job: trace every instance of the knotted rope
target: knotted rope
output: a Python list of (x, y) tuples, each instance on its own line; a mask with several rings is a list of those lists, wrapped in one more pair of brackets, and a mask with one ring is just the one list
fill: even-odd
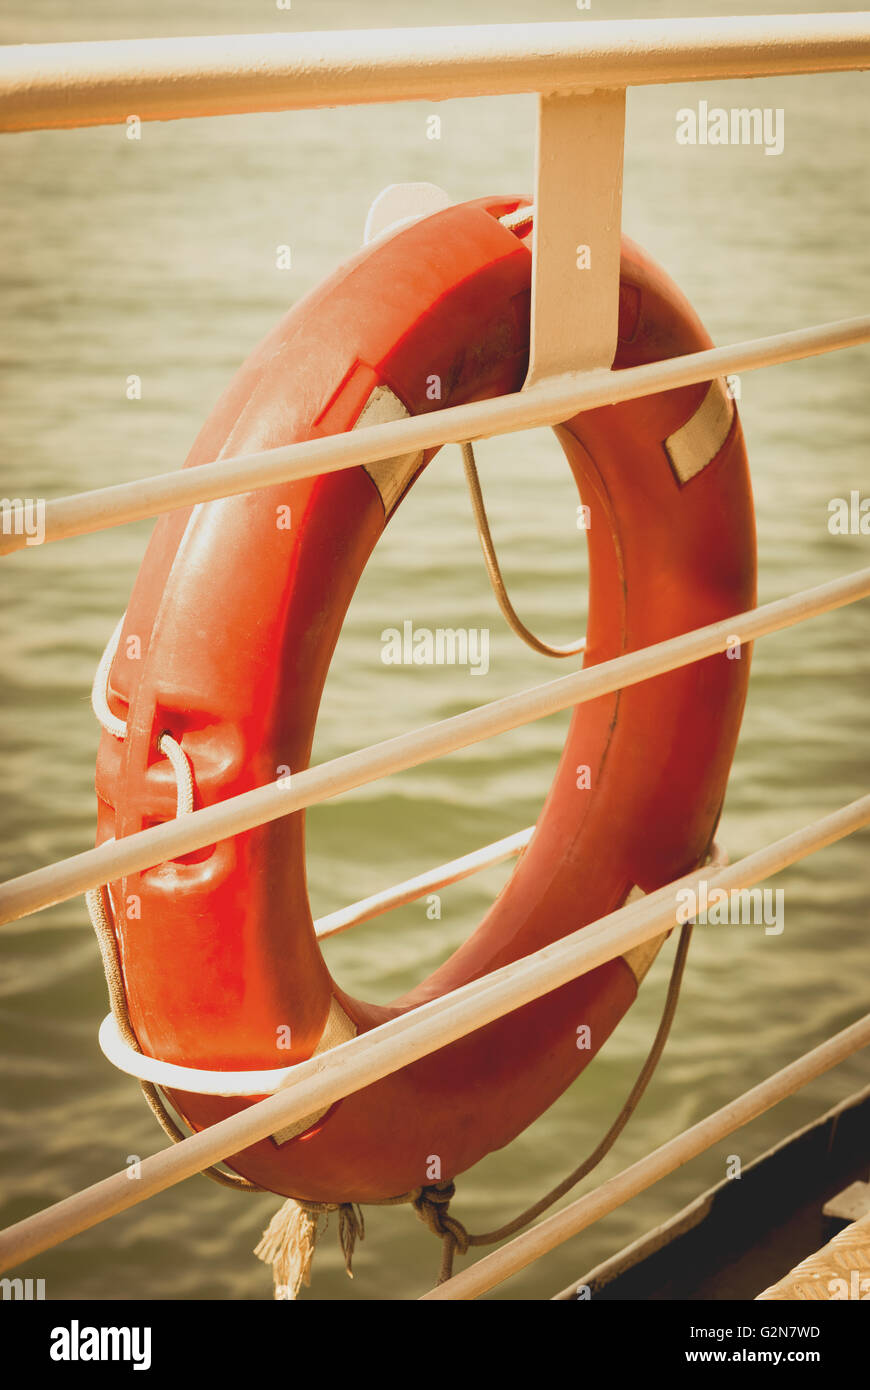
[[(647, 1058), (626, 1101), (608, 1132), (589, 1156), (547, 1194), (508, 1223), (492, 1231), (473, 1235), (448, 1210), (456, 1189), (452, 1179), (419, 1188), (370, 1205), (390, 1206), (411, 1203), (419, 1219), (443, 1242), (438, 1284), (451, 1278), (455, 1254), (465, 1255), (470, 1247), (497, 1243), (523, 1229), (591, 1172), (612, 1148), (643, 1096), (667, 1042), (678, 1001), (693, 924), (682, 926), (661, 1020)], [(253, 1253), (272, 1266), (276, 1298), (295, 1299), (302, 1285), (308, 1286), (321, 1220), (326, 1227), (331, 1213), (338, 1212), (338, 1232), (347, 1274), (353, 1278), (352, 1261), (357, 1242), (365, 1238), (365, 1221), (361, 1205), (351, 1202), (309, 1202), (290, 1197), (276, 1213)], [(537, 639), (517, 616), (505, 589), (492, 540), (470, 443), (461, 446), (482, 548), (495, 595), (511, 628), (534, 650), (554, 658), (578, 654), (586, 643), (564, 648), (551, 647)], [(129, 1018), (120, 954), (104, 887), (86, 893), (87, 908), (99, 942), (112, 1012), (123, 1040), (136, 1051), (141, 1051)], [(123, 617), (111, 638), (96, 673), (91, 699), (100, 724), (117, 739), (126, 737), (126, 723), (109, 710), (107, 695), (109, 674), (121, 631)], [(173, 765), (178, 785), (177, 816), (190, 813), (194, 803), (192, 772), (186, 754), (170, 735), (162, 734), (157, 746)], [(184, 1138), (155, 1085), (140, 1081), (144, 1096), (167, 1136), (175, 1143)], [(202, 1173), (219, 1184), (250, 1192), (267, 1191), (234, 1173), (211, 1166)]]
[[(141, 1049), (130, 1021), (117, 940), (106, 902), (106, 889), (102, 887), (88, 892), (85, 896), (89, 916), (98, 940), (112, 1013), (123, 1041), (138, 1053)], [(176, 1144), (186, 1137), (170, 1113), (157, 1087), (150, 1082), (140, 1081), (141, 1089), (148, 1105), (166, 1135)], [(212, 1166), (202, 1170), (202, 1174), (221, 1185), (244, 1191), (261, 1192), (266, 1190), (237, 1174)]]
[[(494, 1244), (512, 1236), (532, 1222), (584, 1178), (604, 1159), (626, 1126), (646, 1090), (666, 1045), (677, 1007), (693, 926), (691, 922), (682, 925), (662, 1014), (652, 1045), (634, 1084), (615, 1121), (589, 1156), (544, 1196), (506, 1224), (488, 1232), (471, 1235), (461, 1221), (449, 1213), (449, 1205), (456, 1192), (452, 1179), (419, 1188), (369, 1205), (388, 1206), (410, 1203), (421, 1221), (443, 1241), (438, 1283), (442, 1284), (452, 1276), (455, 1254), (465, 1255), (470, 1248)], [(258, 1258), (273, 1266), (276, 1298), (295, 1299), (303, 1283), (308, 1286), (321, 1217), (339, 1211), (339, 1238), (348, 1275), (352, 1277), (352, 1260), (356, 1242), (365, 1236), (362, 1208), (353, 1203), (311, 1203), (291, 1198), (279, 1209), (254, 1252)]]
[[(353, 1278), (352, 1263), (357, 1241), (365, 1237), (365, 1222), (362, 1207), (355, 1203), (310, 1202), (299, 1199), (288, 1199), (275, 1215), (254, 1252), (264, 1263), (272, 1264), (276, 1299), (295, 1299), (302, 1285), (309, 1286), (315, 1247), (321, 1231), (321, 1220), (325, 1231), (330, 1214), (338, 1212), (338, 1235), (348, 1277)], [(431, 1231), (442, 1239), (442, 1266), (440, 1282), (451, 1274), (453, 1252), (457, 1249), (463, 1254), (467, 1251), (470, 1239), (461, 1222), (449, 1214), (448, 1207), (456, 1191), (452, 1179), (441, 1183), (418, 1187), (395, 1197), (370, 1203), (377, 1206), (412, 1205), (418, 1217)]]
[(495, 549), (483, 496), (472, 444), (464, 441), (460, 446), (465, 474), (480, 543), (488, 576), (496, 599), (506, 621), (511, 629), (526, 645), (539, 654), (554, 658), (565, 658), (577, 655), (584, 651), (586, 646), (585, 636), (574, 643), (563, 646), (550, 645), (536, 636), (519, 617), (508, 594)]
[(442, 1257), (438, 1280), (439, 1285), (451, 1276), (453, 1259), (456, 1252), (464, 1256), (473, 1240), (462, 1223), (456, 1218), (450, 1215), (448, 1210), (449, 1204), (455, 1194), (455, 1186), (452, 1180), (432, 1187), (422, 1189), (418, 1198), (414, 1199), (413, 1204), (418, 1217), (435, 1234), (442, 1239)]
[[(103, 885), (85, 893), (85, 904), (99, 944), (112, 1014), (124, 1042), (138, 1053), (141, 1049), (130, 1021), (117, 936), (111, 918), (111, 909), (107, 886)], [(91, 694), (92, 707), (101, 727), (121, 742), (126, 738), (127, 722), (113, 713), (108, 702), (108, 684), (124, 621), (123, 614), (105, 649), (95, 674)], [(190, 762), (181, 746), (168, 732), (163, 732), (157, 740), (158, 750), (170, 760), (177, 782), (176, 817), (189, 814), (194, 806), (193, 775)], [(168, 1109), (157, 1087), (150, 1082), (140, 1081), (143, 1095), (165, 1134), (176, 1144), (186, 1137)], [(213, 1166), (203, 1170), (203, 1175), (224, 1186), (243, 1191), (260, 1192), (265, 1190), (237, 1174)]]

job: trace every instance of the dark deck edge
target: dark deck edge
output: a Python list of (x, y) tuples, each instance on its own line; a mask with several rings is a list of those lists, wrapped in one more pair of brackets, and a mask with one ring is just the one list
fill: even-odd
[(592, 1299), (627, 1300), (752, 1298), (812, 1251), (827, 1242), (837, 1227), (822, 1215), (823, 1203), (851, 1182), (866, 1175), (870, 1158), (870, 1086), (846, 1099), (748, 1164), (739, 1179), (724, 1179), (668, 1220), (597, 1266), (554, 1296), (554, 1301), (576, 1300), (578, 1288), (588, 1286)]

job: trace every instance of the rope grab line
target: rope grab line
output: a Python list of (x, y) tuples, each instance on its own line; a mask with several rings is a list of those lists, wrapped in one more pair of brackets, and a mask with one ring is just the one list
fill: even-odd
[[(465, 1254), (470, 1247), (494, 1244), (525, 1228), (592, 1171), (613, 1147), (641, 1100), (662, 1056), (676, 1011), (692, 930), (692, 922), (682, 926), (661, 1019), (646, 1059), (629, 1094), (609, 1130), (590, 1155), (550, 1191), (510, 1221), (492, 1231), (472, 1235), (448, 1210), (455, 1188), (452, 1181), (420, 1188), (374, 1205), (412, 1204), (418, 1217), (443, 1241), (438, 1283), (451, 1279), (455, 1253)], [(350, 1278), (355, 1243), (366, 1234), (362, 1207), (353, 1203), (308, 1203), (290, 1197), (281, 1205), (254, 1251), (261, 1260), (272, 1265), (276, 1297), (295, 1299), (302, 1284), (308, 1284), (322, 1215), (339, 1212), (339, 1239)], [(86, 892), (86, 906), (99, 943), (109, 997), (116, 1040), (128, 1060), (124, 1070), (135, 1070), (135, 1058), (143, 1055), (130, 1020), (119, 950), (108, 900), (107, 885)], [(111, 711), (108, 700), (109, 678), (125, 618), (122, 614), (97, 667), (91, 692), (92, 706), (102, 728), (121, 741), (126, 735), (127, 723)], [(191, 763), (178, 742), (165, 732), (157, 744), (171, 761), (178, 783), (176, 816), (189, 814), (195, 801)], [(176, 1144), (185, 1138), (154, 1081), (138, 1076), (144, 1097), (164, 1132)], [(246, 1192), (263, 1192), (267, 1190), (230, 1171), (212, 1165), (202, 1170), (203, 1175), (223, 1186)], [(487, 552), (486, 534), (496, 575), (501, 582), (478, 485), (475, 512), (485, 556)], [(261, 1093), (263, 1077), (258, 1072), (241, 1094)], [(198, 1088), (184, 1076), (177, 1084), (190, 1091)], [(712, 860), (715, 867), (727, 861), (713, 848)], [(100, 1034), (104, 1053), (112, 1061), (117, 1061), (103, 1042), (105, 1022)], [(549, 655), (570, 655), (570, 651), (554, 651), (538, 643)], [(288, 1067), (278, 1074), (283, 1079), (294, 1070)], [(501, 584), (507, 609), (514, 612)], [(523, 633), (532, 634), (516, 619)]]
[[(142, 1053), (130, 1020), (118, 943), (112, 921), (108, 885), (102, 885), (86, 892), (84, 896), (88, 914), (99, 944), (111, 1009), (111, 1016), (120, 1039), (133, 1053)], [(127, 723), (112, 712), (108, 702), (109, 678), (126, 614), (122, 614), (107, 644), (95, 673), (91, 694), (92, 708), (102, 728), (120, 741), (126, 737)], [(191, 763), (178, 742), (165, 731), (158, 739), (157, 747), (169, 760), (175, 773), (177, 784), (176, 818), (191, 813), (194, 805), (194, 789)], [(157, 1086), (144, 1078), (139, 1078), (139, 1083), (149, 1107), (166, 1135), (176, 1144), (186, 1137), (169, 1111)], [(204, 1175), (218, 1183), (238, 1190), (261, 1191), (256, 1185), (238, 1175), (213, 1166), (203, 1170)]]
[[(258, 1101), (249, 1108), (143, 1160), (139, 1182), (131, 1185), (126, 1168), (17, 1222), (0, 1232), (0, 1273), (165, 1190), (319, 1107), (359, 1090), (413, 1060), (434, 1051), (673, 927), (675, 888), (698, 887), (702, 877), (697, 872), (634, 903), (594, 925), (524, 959), (521, 974), (512, 966), (503, 967), (476, 983), (419, 1007), (409, 1016), (392, 1020), (299, 1068), (298, 1086)], [(869, 794), (787, 834), (710, 876), (709, 888), (748, 888), (870, 824)], [(826, 1067), (849, 1052), (859, 1025), (854, 1025), (803, 1059), (807, 1065), (824, 1056)]]
[[(474, 439), (556, 424), (581, 412), (705, 381), (737, 372), (745, 372), (846, 349), (870, 341), (870, 316), (865, 315), (746, 340), (616, 372), (605, 370), (569, 373), (535, 383), (526, 390), (347, 432), (200, 464), (194, 469), (177, 469), (45, 501), (44, 544), (97, 532), (216, 499), (410, 453), (436, 448), (463, 439)], [(0, 556), (28, 549), (23, 502), (10, 506), (0, 539)]]
[(332, 797), (547, 716), (726, 650), (737, 634), (742, 645), (870, 596), (870, 567), (765, 604), (715, 623), (479, 706), (294, 774), (294, 786), (288, 790), (270, 782), (172, 821), (152, 827), (0, 883), (0, 924), (12, 921), (101, 884), (182, 855)]

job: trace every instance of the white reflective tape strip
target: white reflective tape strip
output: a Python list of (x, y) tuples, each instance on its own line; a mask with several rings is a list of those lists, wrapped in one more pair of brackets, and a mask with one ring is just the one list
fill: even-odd
[[(358, 1029), (334, 996), (331, 1003), (325, 1026), (319, 1042), (312, 1055), (317, 1056), (355, 1037)], [(332, 1106), (327, 1106), (271, 1134), (271, 1138), (278, 1145), (286, 1143), (308, 1129), (326, 1114)]]
[(723, 447), (730, 431), (734, 413), (734, 405), (723, 380), (717, 379), (711, 382), (702, 403), (689, 420), (665, 440), (665, 448), (673, 468), (680, 482), (684, 484), (706, 468)]
[[(660, 936), (650, 939), (624, 953), (621, 957), (631, 970), (639, 986), (666, 940), (669, 933), (665, 932)], [(714, 841), (704, 866), (714, 870), (725, 867), (729, 862), (727, 853)], [(638, 886), (634, 886), (621, 906), (626, 906), (646, 896)]]
[[(644, 942), (624, 953), (622, 959), (630, 968), (639, 986), (650, 968), (667, 937), (667, 932), (660, 936)], [(634, 886), (621, 906), (626, 906), (646, 896), (638, 886)]]
[[(385, 515), (389, 516), (412, 478), (422, 464), (423, 452), (419, 451), (363, 465), (376, 487), (382, 499)], [(375, 388), (354, 425), (354, 429), (394, 422), (401, 419), (409, 418), (409, 413), (395, 394), (386, 386), (380, 385)]]
[[(187, 1067), (153, 1058), (134, 1050), (122, 1039), (113, 1016), (109, 1014), (103, 1021), (98, 1034), (101, 1049), (109, 1061), (128, 1074), (166, 1089), (180, 1090), (200, 1094), (228, 1097), (272, 1094), (292, 1080), (295, 1066), (249, 1071), (217, 1071)], [(356, 1035), (356, 1027), (337, 1000), (333, 997), (320, 1040), (312, 1055), (317, 1055)], [(303, 1127), (308, 1127), (314, 1120), (307, 1118)]]

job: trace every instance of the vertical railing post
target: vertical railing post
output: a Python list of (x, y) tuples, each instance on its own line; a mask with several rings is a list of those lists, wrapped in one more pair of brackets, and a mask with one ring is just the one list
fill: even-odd
[(610, 89), (564, 95), (539, 96), (533, 263), (530, 364), (525, 386), (559, 373), (611, 367), (616, 348), (617, 338), (624, 135), (625, 131), (625, 89)]

